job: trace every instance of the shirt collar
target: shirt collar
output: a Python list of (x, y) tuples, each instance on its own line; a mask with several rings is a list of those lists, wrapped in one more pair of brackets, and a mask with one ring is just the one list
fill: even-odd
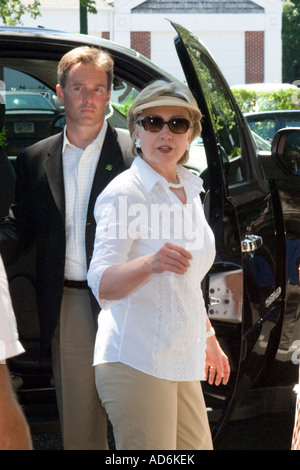
[[(90, 145), (92, 144), (96, 144), (100, 147), (99, 148), (103, 145), (103, 143), (107, 128), (108, 125), (106, 119), (105, 119), (101, 128), (98, 134), (94, 140)], [(67, 126), (64, 127), (63, 138), (63, 149), (62, 153), (64, 153), (68, 145), (70, 148), (72, 145), (68, 139), (66, 132)]]
[(179, 164), (178, 169), (179, 173), (183, 180), (184, 184), (186, 184), (186, 183), (198, 193), (205, 192), (203, 186), (203, 182), (202, 178), (196, 175), (192, 172), (186, 168), (180, 165)]
[[(156, 183), (160, 183), (168, 189), (168, 184), (166, 179), (158, 173), (146, 162), (142, 158), (138, 156), (134, 160), (131, 167), (134, 173), (139, 179), (143, 184), (146, 190), (150, 192)], [(188, 184), (188, 187), (194, 189), (198, 194), (203, 191), (203, 180), (182, 166), (178, 165), (178, 170), (183, 181), (184, 185)]]

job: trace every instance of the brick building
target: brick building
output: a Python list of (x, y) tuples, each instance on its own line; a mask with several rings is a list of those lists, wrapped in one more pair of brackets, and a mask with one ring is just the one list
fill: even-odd
[[(210, 0), (206, 1), (198, 0), (96, 0), (98, 15), (88, 15), (88, 33), (108, 38), (127, 47), (132, 47), (180, 79), (184, 79), (173, 43), (175, 33), (170, 21), (180, 24), (190, 30), (207, 45), (230, 84), (258, 82), (281, 82), (281, 28), (282, 0), (242, 0)], [(24, 20), (24, 25), (29, 26), (40, 24), (47, 27), (75, 32), (79, 32), (79, 0), (40, 0), (42, 16), (35, 20), (28, 17)]]

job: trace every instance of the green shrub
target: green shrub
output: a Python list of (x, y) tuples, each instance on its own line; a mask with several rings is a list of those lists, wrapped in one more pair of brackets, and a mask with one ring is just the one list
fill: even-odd
[(121, 104), (113, 103), (114, 107), (118, 109), (123, 115), (127, 117), (129, 108), (130, 108), (133, 103), (135, 98), (131, 93), (130, 96)]
[(7, 146), (6, 135), (6, 131), (4, 127), (0, 133), (0, 147), (1, 147), (5, 150)]
[(277, 91), (272, 93), (241, 89), (231, 89), (242, 112), (253, 112), (273, 110), (294, 109), (300, 109), (300, 90), (290, 89)]

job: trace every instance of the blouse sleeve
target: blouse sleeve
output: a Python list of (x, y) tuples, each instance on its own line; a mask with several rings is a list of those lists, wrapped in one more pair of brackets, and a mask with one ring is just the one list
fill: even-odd
[(16, 321), (10, 296), (6, 274), (2, 259), (0, 256), (0, 362), (4, 363), (7, 358), (12, 357), (24, 352), (24, 350), (19, 340)]
[(128, 225), (126, 220), (128, 204), (126, 196), (106, 196), (100, 195), (97, 200), (95, 206), (94, 214), (97, 226), (96, 231), (93, 256), (90, 265), (87, 277), (88, 283), (101, 308), (106, 309), (110, 308), (112, 305), (120, 302), (120, 300), (111, 301), (103, 299), (99, 300), (99, 288), (104, 271), (111, 266), (126, 263), (134, 240), (134, 235), (130, 234), (128, 230)]

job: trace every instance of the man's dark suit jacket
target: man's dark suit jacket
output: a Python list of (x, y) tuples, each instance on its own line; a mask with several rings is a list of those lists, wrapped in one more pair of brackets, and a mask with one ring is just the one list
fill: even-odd
[[(37, 143), (23, 151), (17, 159), (16, 169), (17, 177), (16, 184), (15, 201), (11, 208), (11, 215), (1, 227), (0, 238), (0, 247), (5, 261), (13, 258), (19, 247), (28, 248), (33, 244), (36, 248), (36, 289), (37, 305), (40, 319), (41, 347), (42, 354), (46, 352), (51, 342), (59, 317), (63, 291), (66, 243), (65, 224), (65, 201), (62, 156), (63, 134), (61, 133)], [(96, 225), (93, 213), (96, 199), (99, 194), (116, 175), (125, 169), (121, 149), (117, 139), (117, 133), (109, 124), (96, 170), (90, 196), (86, 221), (86, 246), (87, 266), (89, 266), (93, 251)], [(95, 320), (99, 312), (99, 305), (90, 291), (93, 313)]]

